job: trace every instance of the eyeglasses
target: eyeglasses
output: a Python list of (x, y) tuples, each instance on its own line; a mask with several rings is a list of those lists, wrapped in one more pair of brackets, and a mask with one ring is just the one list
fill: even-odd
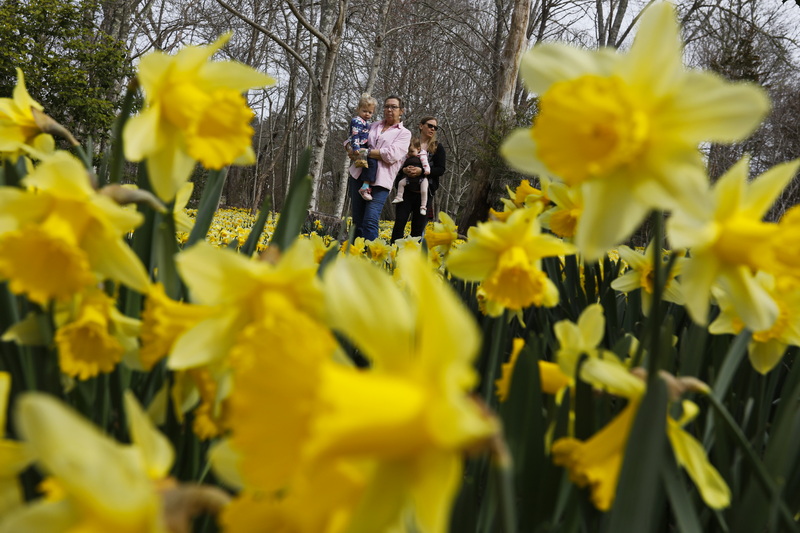
[(424, 125), (436, 131), (438, 130), (438, 126), (433, 124), (428, 123), (424, 123)]
[(400, 108), (399, 106), (395, 105), (384, 105), (384, 110), (396, 110)]

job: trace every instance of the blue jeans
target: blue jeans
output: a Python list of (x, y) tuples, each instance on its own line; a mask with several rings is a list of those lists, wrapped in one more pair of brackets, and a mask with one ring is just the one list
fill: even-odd
[(353, 222), (356, 228), (355, 237), (362, 237), (366, 240), (374, 240), (378, 238), (380, 214), (387, 199), (390, 191), (383, 187), (371, 186), (373, 201), (365, 201), (358, 192), (362, 182), (363, 181), (350, 178), (349, 182), (351, 201)]

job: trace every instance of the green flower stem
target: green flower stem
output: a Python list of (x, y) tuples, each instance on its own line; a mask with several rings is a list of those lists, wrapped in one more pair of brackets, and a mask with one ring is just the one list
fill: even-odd
[(204, 240), (211, 225), (221, 197), (227, 174), (227, 168), (219, 170), (213, 170), (209, 171), (205, 186), (203, 190), (197, 211), (195, 224), (188, 238), (186, 245), (187, 248), (199, 241)]
[(663, 265), (662, 254), (664, 239), (664, 232), (663, 213), (659, 211), (652, 211), (652, 223), (654, 231), (653, 242), (653, 288), (652, 303), (650, 313), (649, 342), (650, 351), (648, 359), (648, 388), (654, 384), (659, 368), (661, 356), (661, 344), (660, 340), (662, 319), (661, 312), (661, 301), (667, 277), (667, 273)]
[(515, 533), (517, 530), (517, 517), (515, 501), (516, 497), (514, 479), (514, 473), (513, 462), (507, 445), (501, 434), (493, 439), (492, 447), (493, 449), (493, 469), (496, 476), (500, 509), (501, 520), (503, 531), (507, 533)]
[(742, 431), (729, 412), (715, 395), (707, 395), (709, 400), (715, 412), (727, 426), (733, 435), (737, 443), (749, 461), (755, 474), (756, 478), (771, 501), (777, 506), (778, 514), (786, 527), (786, 531), (797, 531), (797, 525), (791, 512), (780, 494), (781, 490), (771, 477), (765, 466)]
[(112, 136), (111, 163), (110, 161), (108, 176), (108, 183), (119, 183), (123, 172), (125, 162), (124, 151), (124, 146), (122, 134), (125, 124), (130, 116), (135, 96), (138, 90), (138, 81), (135, 77), (128, 85), (122, 104), (120, 113), (113, 127)]
[(505, 311), (500, 317), (495, 318), (492, 327), (492, 333), (486, 364), (482, 378), (482, 397), (485, 403), (490, 406), (495, 405), (493, 390), (499, 364), (500, 354), (503, 345), (507, 344), (506, 339), (508, 328), (508, 318)]

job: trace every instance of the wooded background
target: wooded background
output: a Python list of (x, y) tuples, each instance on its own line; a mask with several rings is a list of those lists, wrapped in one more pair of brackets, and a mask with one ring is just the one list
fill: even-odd
[[(436, 115), (448, 158), (437, 207), (457, 219), (462, 231), (487, 215), (507, 186), (520, 178), (507, 168), (497, 153), (498, 143), (512, 127), (530, 123), (536, 112), (537, 97), (527, 92), (516, 77), (519, 58), (526, 49), (542, 41), (560, 40), (584, 47), (628, 47), (639, 14), (650, 2), (637, 0), (121, 0), (1, 0), (0, 13), (0, 95), (9, 97), (16, 81), (15, 66), (23, 69), (30, 94), (83, 141), (91, 137), (98, 152), (107, 146), (111, 124), (139, 57), (155, 49), (173, 53), (184, 45), (209, 43), (230, 29), (235, 35), (221, 53), (276, 77), (276, 85), (247, 95), (256, 115), (254, 143), (258, 159), (255, 166), (231, 169), (224, 194), (226, 205), (256, 209), (267, 196), (276, 212), (282, 208), (288, 182), (302, 148), (312, 146), (313, 210), (336, 217), (345, 213), (346, 164), (342, 143), (359, 94), (368, 91), (381, 100), (392, 93), (404, 97), (406, 104), (405, 124), (414, 132), (421, 116)], [(762, 127), (746, 142), (733, 146), (705, 146), (712, 180), (744, 153), (751, 153), (753, 173), (800, 155), (800, 48), (798, 37), (800, 6), (778, 0), (677, 0), (676, 4), (684, 30), (687, 65), (713, 70), (730, 79), (756, 81), (770, 92), (774, 109)], [(795, 179), (772, 215), (777, 216), (800, 198), (799, 187)], [(205, 175), (200, 169), (193, 176), (200, 190)]]

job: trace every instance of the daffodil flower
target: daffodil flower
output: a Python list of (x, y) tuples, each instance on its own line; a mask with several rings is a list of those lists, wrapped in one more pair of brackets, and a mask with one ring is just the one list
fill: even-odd
[(774, 298), (755, 280), (755, 273), (760, 270), (769, 272), (780, 267), (773, 244), (773, 239), (779, 232), (779, 225), (762, 221), (764, 216), (783, 189), (795, 175), (800, 165), (799, 161), (787, 162), (774, 167), (748, 183), (748, 158), (743, 158), (717, 181), (713, 189), (713, 205), (701, 218), (684, 213), (674, 213), (667, 223), (668, 237), (674, 246), (690, 249), (691, 259), (684, 265), (681, 277), (686, 309), (696, 323), (706, 325), (712, 286), (719, 283), (729, 296), (737, 314), (748, 328), (754, 331), (763, 331), (772, 327), (779, 315), (779, 310)]
[(551, 307), (558, 303), (558, 293), (554, 284), (541, 269), (541, 258), (574, 253), (574, 247), (551, 235), (542, 234), (537, 220), (541, 207), (535, 207), (515, 210), (505, 222), (495, 221), (483, 222), (469, 230), (467, 243), (451, 252), (446, 264), (447, 268), (454, 276), (470, 281), (480, 281), (487, 301), (497, 303), (495, 307), (489, 306), (486, 310), (506, 308), (516, 312), (532, 305)]
[(196, 161), (200, 161), (206, 168), (219, 169), (234, 163), (248, 164), (254, 161), (251, 141), (253, 130), (250, 125), (253, 115), (242, 93), (250, 89), (261, 87), (275, 83), (272, 78), (240, 63), (229, 61), (208, 62), (210, 58), (229, 40), (231, 34), (225, 34), (210, 46), (188, 46), (173, 56), (154, 51), (141, 59), (137, 77), (145, 93), (145, 108), (140, 115), (130, 118), (123, 133), (126, 157), (132, 161), (147, 160), (148, 173), (155, 193), (165, 202), (171, 201), (190, 175)]
[[(551, 451), (555, 463), (566, 467), (573, 482), (582, 487), (589, 487), (591, 500), (596, 507), (603, 511), (609, 510), (613, 504), (619, 474), (633, 421), (646, 389), (644, 381), (633, 375), (619, 360), (592, 358), (585, 361), (581, 368), (581, 379), (602, 390), (628, 399), (628, 404), (611, 422), (586, 441), (566, 437), (554, 442)], [(675, 421), (671, 416), (666, 416), (666, 432), (678, 464), (684, 468), (696, 485), (703, 500), (709, 507), (716, 509), (727, 507), (730, 503), (731, 493), (724, 480), (713, 466), (709, 463), (702, 445), (681, 427), (697, 416), (697, 406), (691, 402), (683, 400), (683, 417)], [(707, 387), (700, 387), (707, 392)]]
[[(408, 510), (424, 532), (446, 532), (450, 509), (461, 479), (463, 452), (488, 440), (497, 430), (496, 422), (469, 396), (477, 378), (472, 363), (479, 346), (479, 331), (454, 294), (432, 273), (419, 253), (401, 253), (397, 260), (403, 292), (390, 275), (370, 262), (347, 256), (339, 258), (324, 273), (328, 322), (374, 363), (364, 371), (332, 361), (336, 343), (328, 330), (318, 328), (309, 336), (313, 324), (307, 316), (281, 304), (274, 324), (262, 323), (248, 334), (250, 345), (240, 344), (233, 355), (234, 379), (229, 420), (231, 427), (230, 447), (238, 453), (239, 477), (245, 488), (222, 520), (235, 525), (230, 531), (245, 531), (247, 526), (264, 528), (278, 523), (297, 531), (384, 532), (397, 525)], [(320, 508), (325, 509), (325, 517), (315, 516)], [(340, 481), (346, 492), (338, 491)]]
[(214, 308), (219, 311), (202, 320), (177, 339), (168, 360), (168, 366), (176, 371), (223, 361), (240, 334), (250, 325), (269, 318), (272, 314), (270, 308), (273, 298), (283, 298), (304, 312), (321, 320), (323, 312), (323, 299), (311, 242), (299, 238), (276, 264), (250, 259), (230, 250), (216, 248), (202, 241), (176, 257), (178, 270), (190, 290), (193, 302)]
[(591, 51), (554, 43), (540, 45), (524, 55), (519, 72), (528, 89), (539, 95), (540, 111), (532, 127), (512, 132), (500, 149), (509, 164), (521, 172), (547, 176), (581, 188), (587, 202), (577, 227), (575, 244), (588, 259), (596, 259), (632, 233), (650, 209), (679, 209), (699, 213), (707, 208), (707, 180), (698, 144), (705, 141), (731, 142), (743, 139), (755, 129), (770, 107), (765, 92), (754, 84), (730, 83), (715, 74), (686, 70), (682, 64), (682, 45), (674, 8), (668, 1), (651, 5), (642, 16), (636, 38), (627, 53), (614, 53), (606, 49)]
[[(33, 301), (45, 305), (51, 300), (65, 301), (101, 279), (110, 278), (141, 292), (145, 292), (149, 282), (147, 273), (136, 255), (124, 240), (124, 236), (140, 224), (143, 217), (138, 213), (120, 206), (107, 196), (94, 192), (85, 169), (79, 160), (66, 152), (57, 152), (41, 162), (23, 181), (29, 189), (0, 188), (0, 277), (8, 279), (11, 291), (18, 294), (24, 293)], [(59, 265), (59, 276), (53, 276), (52, 265)]]
[(162, 284), (153, 284), (148, 292), (142, 313), (142, 325), (140, 334), (141, 346), (139, 357), (143, 369), (149, 371), (159, 361), (170, 353), (178, 338), (195, 326), (201, 321), (211, 316), (214, 311), (213, 307), (199, 305), (175, 301), (167, 296)]
[(576, 233), (578, 223), (583, 212), (584, 205), (582, 189), (578, 187), (569, 187), (562, 183), (552, 183), (548, 189), (548, 194), (554, 205), (540, 215), (540, 221), (543, 227), (548, 229), (558, 236), (567, 239), (573, 239)]
[[(652, 240), (642, 255), (625, 245), (618, 246), (619, 257), (628, 264), (629, 270), (610, 284), (613, 289), (627, 293), (641, 288), (642, 310), (647, 316), (652, 305), (652, 296), (655, 283), (653, 261), (653, 250), (654, 244)], [(679, 275), (685, 259), (681, 257), (676, 259), (666, 281), (662, 295), (663, 300), (683, 305), (684, 299), (680, 284), (675, 278)]]
[(23, 74), (21, 70), (17, 68), (17, 83), (13, 92), (13, 98), (0, 98), (0, 154), (11, 157), (15, 157), (21, 153), (29, 153), (39, 158), (54, 151), (55, 145), (52, 136), (42, 132), (33, 115), (33, 110), (43, 111), (43, 106), (32, 98), (27, 91)]
[(57, 305), (55, 316), (56, 327), (55, 342), (58, 349), (59, 367), (64, 374), (83, 380), (93, 377), (101, 373), (110, 373), (123, 358), (134, 358), (138, 351), (137, 339), (141, 321), (123, 315), (116, 307), (116, 302), (100, 289), (93, 286), (75, 297), (72, 302)]
[(53, 397), (38, 393), (26, 393), (18, 399), (15, 412), (15, 422), (27, 448), (50, 481), (50, 496), (34, 502), (11, 513), (0, 520), (0, 532), (39, 531), (116, 531), (122, 533), (166, 533), (157, 482), (166, 476), (172, 464), (174, 454), (168, 440), (155, 430), (128, 392), (125, 401), (133, 444), (126, 446), (113, 441), (71, 409)]
[[(0, 517), (5, 516), (18, 507), (22, 505), (22, 493), (17, 476), (32, 462), (33, 458), (21, 442), (3, 439), (0, 433)], [(6, 428), (6, 414), (8, 410), (8, 400), (11, 388), (11, 375), (5, 372), (0, 372), (0, 428)], [(0, 524), (2, 524), (2, 518), (0, 518)]]
[[(748, 355), (753, 368), (761, 374), (766, 374), (777, 365), (789, 345), (800, 346), (800, 286), (795, 279), (788, 277), (776, 277), (765, 272), (757, 272), (755, 280), (771, 297), (776, 303), (779, 309), (778, 318), (769, 329), (754, 331), (748, 346)], [(729, 295), (719, 287), (714, 287), (712, 291), (720, 308), (720, 314), (709, 326), (709, 332), (713, 334), (739, 334), (745, 326), (736, 313), (736, 309)]]
[(458, 235), (457, 226), (454, 220), (444, 212), (440, 212), (438, 216), (439, 220), (433, 223), (433, 227), (425, 231), (424, 237), (429, 249), (435, 249), (444, 254), (448, 254), (456, 240), (458, 240)]

